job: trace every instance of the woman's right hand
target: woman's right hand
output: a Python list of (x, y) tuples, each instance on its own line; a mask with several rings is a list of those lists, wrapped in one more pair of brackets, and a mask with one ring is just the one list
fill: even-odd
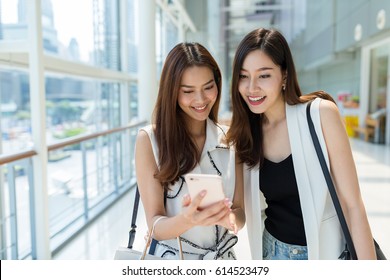
[(231, 203), (227, 197), (223, 200), (204, 208), (198, 208), (207, 191), (203, 189), (192, 201), (188, 193), (183, 197), (182, 206), (182, 214), (186, 221), (193, 226), (208, 226), (217, 224), (221, 224), (221, 220), (223, 220), (226, 215), (230, 213), (231, 209), (230, 210)]

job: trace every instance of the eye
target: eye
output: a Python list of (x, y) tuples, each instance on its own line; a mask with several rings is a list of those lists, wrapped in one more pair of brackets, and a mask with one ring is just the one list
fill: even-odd
[(190, 94), (194, 92), (192, 91), (187, 91), (183, 90), (184, 95), (185, 94)]
[(214, 88), (214, 84), (212, 85), (211, 85), (205, 88), (205, 90), (209, 90), (213, 88)]
[(271, 75), (269, 74), (264, 74), (262, 75), (261, 75), (258, 77), (263, 79), (271, 77)]
[(239, 77), (239, 79), (243, 79), (247, 78), (247, 76), (243, 74), (240, 74)]

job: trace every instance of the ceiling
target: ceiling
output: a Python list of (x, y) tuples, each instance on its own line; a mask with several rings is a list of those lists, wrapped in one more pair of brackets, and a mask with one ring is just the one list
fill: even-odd
[(245, 35), (256, 28), (262, 27), (269, 28), (275, 25), (275, 21), (280, 15), (281, 10), (290, 8), (291, 7), (280, 3), (282, 2), (286, 3), (286, 1), (278, 0), (228, 0), (224, 2), (226, 6), (222, 7), (221, 12), (226, 13), (227, 19), (227, 23), (223, 28), (225, 32), (227, 41), (231, 49), (235, 49), (238, 44), (243, 37)]

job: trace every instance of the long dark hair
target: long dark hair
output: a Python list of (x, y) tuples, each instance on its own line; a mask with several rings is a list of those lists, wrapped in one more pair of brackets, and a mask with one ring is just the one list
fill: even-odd
[(306, 95), (301, 98), (302, 94), (298, 81), (293, 59), (290, 49), (287, 42), (281, 33), (274, 29), (269, 29), (259, 28), (246, 35), (237, 48), (233, 64), (233, 70), (231, 86), (232, 113), (232, 120), (230, 128), (227, 135), (228, 141), (234, 144), (240, 161), (245, 163), (252, 168), (258, 164), (262, 164), (264, 157), (262, 146), (263, 141), (262, 124), (262, 120), (263, 114), (256, 114), (251, 111), (241, 96), (238, 89), (240, 72), (244, 61), (247, 55), (254, 50), (260, 50), (270, 57), (273, 62), (281, 68), (282, 73), (287, 73), (286, 85), (283, 94), (285, 101), (288, 105), (293, 105), (306, 102), (316, 97), (320, 97), (334, 101), (331, 96), (324, 92), (316, 92)]
[(158, 159), (159, 171), (154, 175), (165, 188), (177, 181), (181, 175), (185, 174), (192, 170), (196, 165), (200, 156), (199, 152), (196, 145), (190, 136), (187, 127), (183, 114), (185, 114), (178, 104), (178, 96), (180, 88), (180, 82), (184, 72), (187, 68), (195, 66), (207, 67), (212, 70), (218, 91), (217, 99), (208, 117), (216, 123), (218, 119), (218, 113), (221, 94), (222, 79), (220, 70), (215, 60), (206, 48), (198, 43), (180, 43), (173, 48), (169, 53), (164, 64), (160, 80), (158, 95), (154, 111), (155, 134), (159, 153)]

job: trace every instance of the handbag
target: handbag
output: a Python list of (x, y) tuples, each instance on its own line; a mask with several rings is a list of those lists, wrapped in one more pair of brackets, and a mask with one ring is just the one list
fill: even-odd
[[(137, 228), (136, 223), (137, 216), (140, 196), (139, 193), (138, 186), (136, 186), (136, 191), (133, 209), (132, 217), (131, 228), (129, 232), (129, 238), (127, 247), (121, 247), (123, 246), (118, 247), (116, 251), (114, 256), (114, 260), (164, 260), (164, 258), (157, 256), (153, 255), (154, 249), (153, 249), (147, 253), (150, 246), (155, 246), (157, 242), (152, 238), (154, 233), (154, 229), (157, 223), (161, 220), (167, 217), (161, 216), (155, 220), (153, 224), (152, 229), (149, 234), (144, 248), (142, 252), (137, 250), (133, 249), (133, 244), (135, 239), (136, 229)], [(183, 260), (183, 255), (182, 246), (181, 242), (180, 237), (177, 237), (179, 252), (180, 259)]]
[[(338, 259), (343, 260), (358, 260), (357, 256), (353, 242), (345, 219), (332, 179), (329, 171), (326, 164), (325, 160), (314, 126), (310, 113), (311, 104), (313, 100), (307, 103), (306, 112), (307, 120), (311, 136), (325, 179), (337, 214), (340, 222), (346, 243), (345, 248), (341, 254)], [(376, 240), (373, 240), (377, 258), (379, 260), (386, 260), (385, 256)]]

